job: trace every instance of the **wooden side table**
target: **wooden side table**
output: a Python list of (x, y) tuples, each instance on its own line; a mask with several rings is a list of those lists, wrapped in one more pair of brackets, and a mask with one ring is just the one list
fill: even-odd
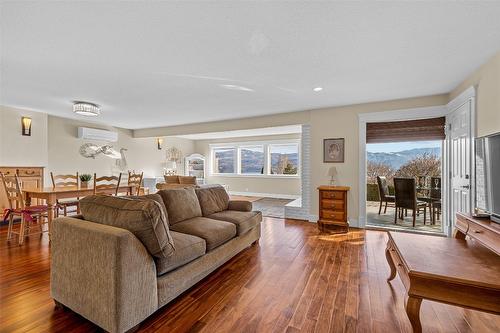
[(349, 225), (347, 219), (347, 192), (351, 189), (345, 186), (328, 186), (324, 185), (318, 187), (319, 193), (319, 214), (318, 227), (320, 231), (332, 233), (347, 233), (349, 229)]

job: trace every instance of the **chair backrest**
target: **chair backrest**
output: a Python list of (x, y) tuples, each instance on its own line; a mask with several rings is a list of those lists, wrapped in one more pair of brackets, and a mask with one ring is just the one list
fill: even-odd
[(395, 196), (395, 200), (397, 208), (398, 207), (410, 209), (415, 209), (417, 204), (416, 191), (416, 183), (414, 178), (394, 178)]
[(430, 193), (430, 197), (433, 199), (441, 199), (441, 177), (431, 177), (431, 185), (430, 183), (431, 188)]
[(129, 171), (128, 174), (128, 185), (131, 186), (135, 186), (135, 195), (139, 196), (141, 186), (142, 184), (143, 172), (139, 173), (134, 173)]
[(384, 200), (389, 193), (388, 185), (387, 184), (387, 180), (385, 176), (377, 176), (377, 181), (380, 199), (380, 200)]
[(54, 175), (53, 172), (50, 172), (53, 187), (55, 188), (62, 187), (78, 187), (79, 183), (79, 176), (78, 171), (75, 176), (70, 174), (66, 175)]
[(21, 185), (19, 179), (17, 175), (11, 176), (6, 176), (0, 172), (0, 177), (1, 177), (7, 199), (9, 203), (9, 209), (25, 209), (25, 204), (24, 197), (21, 189)]
[(107, 176), (97, 177), (95, 173), (94, 174), (94, 194), (113, 194), (116, 196), (118, 193), (119, 188), (122, 174), (120, 172), (119, 176)]

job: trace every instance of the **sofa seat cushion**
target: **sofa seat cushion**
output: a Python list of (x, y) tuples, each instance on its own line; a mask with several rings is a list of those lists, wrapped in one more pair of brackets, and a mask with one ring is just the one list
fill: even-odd
[(260, 211), (252, 211), (248, 212), (244, 211), (228, 210), (220, 212), (210, 215), (209, 218), (217, 220), (226, 221), (235, 224), (237, 228), (237, 236), (244, 234), (259, 224), (262, 220), (262, 215)]
[(175, 244), (175, 251), (169, 258), (155, 258), (156, 267), (158, 276), (162, 275), (188, 263), (205, 254), (206, 250), (206, 243), (204, 239), (192, 235), (171, 231), (171, 235)]
[(223, 244), (236, 236), (237, 233), (235, 224), (229, 222), (210, 219), (203, 217), (197, 217), (177, 223), (170, 228), (174, 231), (188, 234), (203, 238), (206, 242), (206, 246), (207, 252)]
[(203, 216), (207, 217), (208, 216), (214, 213), (220, 212), (224, 210), (228, 209), (229, 201), (229, 196), (224, 187), (217, 185), (219, 186), (214, 186), (199, 188), (196, 189), (196, 194), (199, 200), (199, 201)]
[(83, 219), (93, 222), (112, 226), (128, 230), (134, 234), (143, 244), (151, 255), (157, 257), (167, 257), (174, 252), (174, 242), (170, 234), (168, 224), (168, 217), (161, 203), (161, 198), (157, 195), (152, 195), (135, 198), (97, 195), (91, 195), (80, 200), (80, 206)]
[(158, 191), (158, 193), (162, 198), (168, 214), (169, 223), (171, 226), (182, 221), (202, 216), (202, 213), (198, 199), (196, 194), (194, 188), (190, 187), (188, 188), (178, 188), (162, 190)]

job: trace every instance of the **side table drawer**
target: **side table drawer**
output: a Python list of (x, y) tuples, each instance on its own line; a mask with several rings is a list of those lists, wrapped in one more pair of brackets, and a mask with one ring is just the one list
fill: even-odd
[(343, 200), (344, 198), (344, 194), (343, 192), (335, 191), (322, 191), (321, 194), (322, 198), (325, 199), (330, 199)]
[(345, 203), (343, 200), (323, 199), (322, 200), (321, 205), (323, 209), (327, 209), (330, 210), (343, 212), (345, 208)]
[(4, 176), (8, 177), (12, 177), (17, 174), (17, 169), (15, 168), (0, 168), (0, 172), (4, 174)]
[(336, 221), (343, 221), (344, 219), (344, 212), (340, 212), (329, 210), (322, 210), (322, 217), (326, 219), (330, 219)]
[(19, 177), (40, 177), (42, 174), (42, 170), (38, 168), (20, 168), (19, 167), (18, 172)]
[[(477, 224), (473, 223), (468, 223), (469, 227), (467, 233), (471, 237), (482, 243), (485, 246), (491, 249), (493, 249), (500, 244), (500, 235), (490, 232), (485, 228)], [(459, 221), (457, 220), (457, 226)]]

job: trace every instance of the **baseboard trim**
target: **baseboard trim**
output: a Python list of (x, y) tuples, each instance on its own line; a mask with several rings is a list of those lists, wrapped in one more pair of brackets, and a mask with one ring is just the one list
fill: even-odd
[(300, 198), (300, 195), (292, 195), (284, 194), (268, 193), (248, 192), (243, 192), (229, 191), (229, 194), (234, 195), (246, 196), (263, 197), (273, 198), (286, 199), (292, 199), (294, 200)]

